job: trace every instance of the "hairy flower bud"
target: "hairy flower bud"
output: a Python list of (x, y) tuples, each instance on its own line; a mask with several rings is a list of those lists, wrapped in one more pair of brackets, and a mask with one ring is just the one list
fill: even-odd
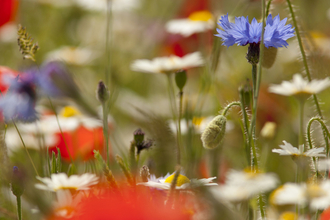
[(226, 127), (226, 121), (227, 121), (226, 117), (222, 115), (218, 115), (208, 124), (206, 128), (202, 134), (201, 138), (204, 148), (210, 149), (214, 149), (215, 148), (220, 144), (223, 139), (225, 133)]

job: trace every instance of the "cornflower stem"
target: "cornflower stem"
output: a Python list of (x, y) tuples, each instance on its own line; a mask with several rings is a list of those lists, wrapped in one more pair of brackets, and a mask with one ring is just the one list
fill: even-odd
[(103, 121), (103, 133), (105, 145), (106, 164), (110, 167), (110, 161), (109, 144), (109, 139), (108, 128), (107, 105), (106, 103), (102, 103)]
[(25, 150), (34, 169), (37, 175), (38, 176), (39, 176), (38, 172), (32, 159), (28, 151), (24, 141), (18, 128), (14, 120), (12, 120), (14, 126), (19, 136)]
[(257, 72), (257, 66), (256, 64), (252, 64), (252, 71), (253, 91), (253, 103), (252, 116), (251, 123), (249, 129), (249, 136), (250, 148), (251, 146), (250, 152), (252, 152), (251, 163), (251, 170), (258, 170), (258, 164), (256, 151), (255, 144), (256, 137), (255, 136), (257, 108), (258, 95), (259, 91), (260, 77), (258, 77)]
[[(171, 76), (173, 75), (171, 74), (166, 74), (168, 79), (168, 83), (169, 97), (172, 111), (173, 117), (174, 122), (178, 121), (177, 120), (177, 114), (175, 101), (174, 88)], [(176, 124), (177, 136), (177, 164), (180, 165), (181, 163), (181, 149), (179, 137), (179, 130), (178, 126), (179, 122), (177, 123), (174, 124)]]
[[(264, 54), (264, 38), (265, 16), (265, 0), (261, 0), (262, 6), (261, 5), (262, 12), (262, 27), (261, 38), (260, 47), (259, 60), (259, 64), (256, 76), (256, 82), (253, 86), (253, 92), (254, 90), (253, 97), (253, 112), (250, 129), (249, 135), (251, 136), (249, 137), (254, 139), (251, 143), (252, 150), (253, 154), (254, 166), (255, 170), (258, 171), (258, 161), (256, 153), (256, 141), (255, 132), (256, 128), (257, 106), (259, 93), (261, 81), (262, 73), (262, 65)], [(262, 194), (258, 197), (259, 203), (259, 207), (261, 216), (261, 220), (266, 218), (266, 214), (264, 208), (264, 203)], [(252, 64), (252, 75), (255, 74), (253, 71), (256, 71), (256, 64)]]
[(59, 122), (58, 115), (55, 109), (54, 105), (53, 105), (51, 100), (49, 96), (48, 98), (49, 102), (54, 113), (55, 113), (55, 118), (56, 116), (57, 123), (59, 127), (60, 132), (62, 137), (67, 151), (71, 162), (72, 164), (72, 169), (76, 170), (75, 169), (75, 166), (70, 152), (68, 146), (68, 145), (64, 136), (64, 134), (62, 130), (61, 126)]
[(22, 219), (22, 215), (21, 200), (21, 196), (16, 196), (17, 208), (17, 210), (18, 220), (21, 220)]
[[(310, 119), (307, 125), (307, 130), (306, 135), (307, 133), (307, 139), (309, 147), (309, 149), (312, 149), (313, 147), (311, 135), (311, 126), (314, 121), (315, 121), (319, 122), (324, 132), (323, 131), (325, 143), (329, 143), (327, 141), (330, 136), (329, 131), (326, 126), (324, 121), (320, 118), (318, 117), (314, 117)], [(317, 166), (317, 162), (315, 157), (313, 157), (313, 161), (316, 172), (316, 177), (319, 177), (319, 174)], [(326, 149), (326, 156), (328, 159), (329, 155), (329, 147), (327, 144)], [(327, 169), (325, 177), (326, 176), (328, 178), (329, 171)]]

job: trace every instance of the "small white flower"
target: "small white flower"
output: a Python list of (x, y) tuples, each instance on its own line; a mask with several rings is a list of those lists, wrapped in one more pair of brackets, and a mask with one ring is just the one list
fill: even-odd
[(98, 178), (95, 174), (85, 173), (79, 176), (77, 175), (72, 175), (68, 177), (67, 174), (63, 173), (60, 173), (56, 174), (51, 174), (51, 178), (47, 178), (37, 177), (37, 179), (41, 181), (43, 184), (35, 184), (35, 187), (42, 190), (54, 191), (55, 192), (59, 190), (63, 190), (67, 189), (72, 190), (89, 190), (90, 186), (94, 185), (98, 183)]
[(272, 194), (270, 199), (273, 204), (278, 205), (287, 205), (292, 204), (305, 205), (309, 205), (311, 209), (315, 210), (320, 209), (325, 209), (330, 206), (330, 180), (326, 180), (318, 183), (305, 184), (287, 183), (275, 190)]
[(326, 156), (324, 153), (324, 147), (316, 148), (311, 149), (305, 152), (303, 150), (303, 145), (300, 146), (299, 149), (295, 147), (294, 147), (289, 143), (288, 143), (285, 141), (283, 141), (284, 145), (280, 145), (278, 146), (282, 149), (273, 149), (272, 152), (277, 153), (278, 153), (281, 155), (301, 156), (310, 157), (324, 157)]
[(131, 69), (134, 71), (149, 73), (172, 73), (178, 70), (201, 66), (204, 64), (202, 57), (200, 52), (193, 52), (195, 53), (188, 54), (182, 57), (180, 57), (172, 55), (168, 57), (161, 57), (155, 58), (152, 60), (140, 59), (142, 60), (135, 60), (131, 65)]
[(279, 85), (271, 85), (269, 88), (269, 92), (278, 94), (286, 96), (303, 95), (310, 95), (318, 93), (330, 86), (330, 79), (326, 78), (322, 80), (314, 80), (310, 81), (304, 80), (300, 74), (295, 74), (292, 81), (284, 81)]
[(226, 183), (222, 185), (215, 187), (211, 188), (210, 190), (214, 197), (220, 201), (235, 202), (240, 202), (248, 199), (261, 193), (266, 192), (275, 188), (278, 183), (278, 179), (276, 175), (271, 173), (258, 173), (243, 171), (239, 171), (231, 170), (227, 175)]
[[(202, 179), (193, 179), (189, 180), (185, 175), (180, 174), (177, 180), (176, 189), (179, 190), (187, 190), (194, 187), (199, 186), (210, 186), (217, 185), (219, 184), (211, 182), (217, 177), (206, 178)], [(173, 179), (175, 174), (169, 175), (168, 173), (165, 177), (157, 178), (154, 177), (156, 176), (150, 176), (152, 177), (148, 179), (148, 182), (137, 183), (139, 184), (137, 185), (142, 185), (146, 186), (160, 189), (165, 190), (169, 190), (171, 186), (171, 183)]]
[(187, 37), (193, 34), (198, 33), (205, 32), (205, 31), (213, 29), (215, 25), (212, 14), (210, 12), (206, 11), (199, 11), (191, 14), (188, 18), (182, 19), (178, 19), (170, 20), (166, 25), (166, 29), (169, 33), (176, 34), (180, 34), (184, 36), (185, 37)]

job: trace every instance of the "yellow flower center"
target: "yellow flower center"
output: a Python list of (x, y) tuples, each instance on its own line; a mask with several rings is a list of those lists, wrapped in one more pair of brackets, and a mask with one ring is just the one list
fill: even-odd
[(315, 198), (320, 197), (326, 194), (326, 192), (320, 187), (318, 186), (320, 185), (314, 184), (309, 184), (307, 188), (307, 193), (310, 198)]
[(284, 214), (283, 212), (279, 218), (279, 220), (293, 220), (297, 219), (297, 217), (295, 213), (293, 212), (284, 212)]
[(208, 21), (213, 18), (212, 14), (208, 11), (206, 10), (202, 10), (204, 11), (198, 11), (193, 13), (189, 15), (188, 19), (192, 20), (193, 21), (206, 21), (204, 22)]
[[(179, 174), (176, 184), (176, 186), (180, 186), (186, 183), (190, 183), (190, 181), (186, 176)], [(170, 176), (166, 178), (165, 182), (168, 183), (172, 183), (175, 174), (174, 174), (170, 175)]]
[(81, 114), (79, 110), (71, 106), (66, 106), (61, 110), (60, 115), (64, 117), (71, 117), (76, 116)]
[(261, 172), (257, 170), (250, 170), (252, 169), (248, 167), (244, 169), (244, 171), (246, 175), (246, 176), (248, 179), (252, 179), (258, 176)]
[(206, 117), (194, 117), (193, 116), (192, 123), (198, 127), (200, 126), (202, 122), (205, 118)]

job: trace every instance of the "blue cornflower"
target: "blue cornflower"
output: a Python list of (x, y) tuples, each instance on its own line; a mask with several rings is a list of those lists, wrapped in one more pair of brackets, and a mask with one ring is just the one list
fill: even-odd
[(1, 96), (0, 101), (0, 109), (6, 121), (13, 119), (13, 120), (28, 121), (35, 121), (37, 118), (37, 113), (35, 110), (36, 96), (37, 98), (35, 87), (35, 76), (28, 74), (22, 76), (18, 76), (15, 78), (11, 78), (8, 76), (4, 76), (4, 81), (9, 85), (9, 89), (5, 95)]
[[(244, 46), (248, 44), (254, 43), (259, 44), (261, 39), (262, 23), (257, 22), (257, 21), (254, 17), (250, 25), (248, 17), (235, 17), (235, 24), (228, 21), (228, 14), (221, 17), (218, 23), (223, 30), (217, 29), (218, 34), (214, 35), (222, 38), (223, 44), (228, 47), (236, 44), (239, 46)], [(278, 14), (273, 20), (271, 14), (269, 14), (266, 21), (266, 25), (264, 35), (264, 43), (266, 47), (274, 47), (276, 48), (284, 46), (286, 47), (288, 44), (286, 40), (294, 36), (294, 28), (292, 28), (291, 24), (285, 25), (287, 18), (286, 18), (281, 21)]]

